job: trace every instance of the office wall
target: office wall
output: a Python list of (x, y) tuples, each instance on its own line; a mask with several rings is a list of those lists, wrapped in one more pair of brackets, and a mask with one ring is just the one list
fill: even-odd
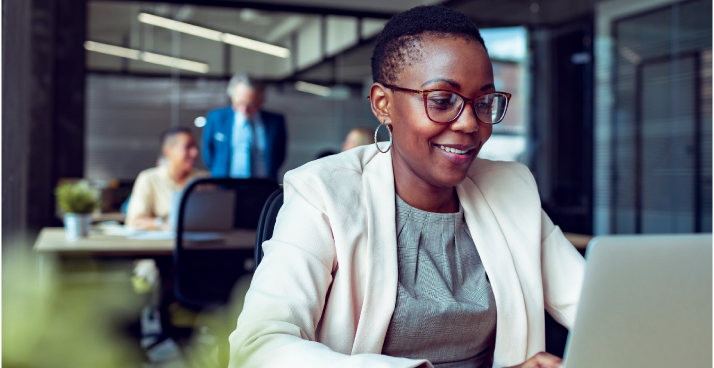
[[(94, 179), (108, 179), (133, 180), (140, 171), (154, 165), (159, 151), (159, 134), (173, 124), (192, 127), (196, 136), (200, 137), (203, 131), (194, 125), (195, 118), (206, 114), (211, 109), (228, 105), (228, 99), (225, 94), (226, 80), (173, 80), (169, 78), (153, 78), (116, 75), (90, 74), (87, 78), (87, 101), (86, 105), (87, 127), (85, 176)], [(345, 99), (329, 99), (295, 91), (289, 85), (282, 89), (271, 85), (266, 92), (265, 110), (285, 114), (288, 132), (288, 155), (282, 171), (298, 167), (314, 158), (316, 154), (326, 149), (339, 151), (341, 143), (349, 130), (358, 125), (374, 126), (378, 124), (370, 110), (368, 102), (357, 92)]]
[[(29, 2), (20, 0), (9, 0), (2, 3), (3, 16), (2, 27), (2, 46), (5, 51), (2, 61), (2, 157), (2, 236), (3, 252), (14, 242), (23, 243), (27, 228), (27, 208), (28, 146), (29, 94), (30, 95), (29, 81), (31, 77), (28, 63), (31, 53), (30, 42), (31, 36), (30, 29), (31, 6)], [(12, 50), (13, 57), (7, 57), (8, 50)]]
[(321, 39), (322, 21), (320, 17), (314, 16), (307, 20), (297, 34), (297, 59), (296, 61), (298, 69), (302, 69), (318, 62), (323, 58)]
[(352, 17), (328, 16), (325, 21), (326, 32), (325, 36), (325, 51), (328, 56), (332, 56), (345, 49), (358, 43), (359, 42), (358, 25), (359, 19)]
[(698, 0), (677, 2), (649, 0), (645, 1), (615, 1), (599, 3), (597, 7), (595, 143), (595, 190), (594, 229), (595, 234), (711, 231), (711, 2)]
[(3, 2), (3, 188), (3, 241), (25, 237), (30, 243), (42, 227), (62, 225), (55, 213), (55, 202), (53, 191), (59, 177), (82, 176), (84, 159), (84, 51), (81, 40), (86, 38), (86, 0), (39, 0), (35, 1), (9, 0)]
[(529, 124), (529, 165), (538, 185), (542, 206), (548, 215), (566, 232), (590, 234), (592, 230), (592, 81), (593, 77), (592, 56), (592, 19), (586, 19), (566, 24), (535, 28), (530, 33), (529, 47), (531, 52), (531, 89)]

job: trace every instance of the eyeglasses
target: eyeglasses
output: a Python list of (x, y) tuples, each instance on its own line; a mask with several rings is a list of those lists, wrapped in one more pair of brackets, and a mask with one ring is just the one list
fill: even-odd
[(480, 95), (472, 99), (467, 98), (455, 92), (442, 90), (413, 90), (384, 84), (384, 86), (394, 90), (420, 94), (423, 96), (424, 104), (426, 113), (430, 120), (437, 123), (450, 123), (458, 119), (467, 103), (471, 103), (479, 120), (488, 124), (496, 124), (502, 121), (505, 115), (508, 104), (511, 97), (511, 93), (499, 92), (491, 92)]

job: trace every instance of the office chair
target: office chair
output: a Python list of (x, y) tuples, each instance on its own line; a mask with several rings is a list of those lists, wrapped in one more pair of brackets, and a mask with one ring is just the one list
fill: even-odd
[(254, 257), (254, 270), (256, 270), (264, 255), (262, 244), (272, 237), (275, 224), (278, 213), (284, 202), (283, 188), (279, 188), (278, 190), (274, 191), (266, 201), (261, 213), (256, 236), (256, 241)]
[(196, 180), (187, 185), (182, 194), (178, 208), (176, 226), (176, 245), (173, 252), (174, 270), (174, 295), (181, 304), (195, 310), (224, 306), (228, 303), (231, 292), (237, 280), (246, 273), (244, 266), (245, 260), (253, 257), (254, 250), (249, 249), (201, 249), (197, 247), (187, 248), (183, 245), (187, 203), (190, 196), (198, 186), (214, 185), (223, 190), (234, 190), (236, 201), (234, 215), (234, 228), (257, 229), (263, 204), (279, 186), (274, 180), (264, 179), (205, 178)]

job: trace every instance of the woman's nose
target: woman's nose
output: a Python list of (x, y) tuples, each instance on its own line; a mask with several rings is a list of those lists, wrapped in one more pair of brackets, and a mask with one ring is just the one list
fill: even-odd
[(475, 132), (479, 130), (479, 121), (472, 104), (468, 104), (464, 109), (458, 119), (451, 124), (451, 129), (455, 131), (459, 131), (467, 134)]

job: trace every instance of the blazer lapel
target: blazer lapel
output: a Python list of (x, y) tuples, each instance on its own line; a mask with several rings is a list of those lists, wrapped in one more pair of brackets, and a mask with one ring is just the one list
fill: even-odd
[(526, 359), (527, 347), (527, 316), (524, 300), (524, 294), (515, 268), (513, 256), (504, 236), (504, 232), (510, 229), (502, 229), (491, 207), (498, 203), (490, 203), (476, 184), (469, 177), (457, 187), (457, 193), (464, 210), (465, 219), (486, 271), (489, 276), (497, 307), (497, 327), (494, 357), (500, 360), (494, 362), (494, 366), (504, 366), (522, 363)]
[(223, 131), (226, 135), (226, 140), (227, 138), (228, 142), (232, 142), (232, 136), (233, 128), (235, 121), (235, 112), (231, 109), (227, 109), (224, 116), (223, 121)]
[(393, 174), (391, 154), (378, 153), (375, 148), (376, 155), (364, 166), (362, 178), (363, 182), (365, 204), (367, 209), (366, 240), (366, 255), (370, 262), (364, 262), (361, 277), (366, 280), (365, 293), (353, 347), (352, 354), (371, 353), (380, 354), (396, 302), (398, 279), (398, 272), (394, 178)]
[(224, 132), (227, 145), (223, 146), (227, 148), (227, 159), (226, 176), (230, 177), (231, 173), (232, 159), (233, 133), (233, 129), (235, 117), (235, 113), (232, 108), (228, 108), (225, 112), (223, 119), (223, 123), (222, 130)]
[(275, 132), (274, 126), (272, 120), (268, 119), (268, 115), (261, 111), (260, 112), (265, 134), (265, 141), (264, 158), (266, 166), (267, 171), (270, 176), (273, 176), (274, 171), (277, 171), (273, 164), (273, 151), (274, 147), (273, 143), (275, 140), (274, 136)]

